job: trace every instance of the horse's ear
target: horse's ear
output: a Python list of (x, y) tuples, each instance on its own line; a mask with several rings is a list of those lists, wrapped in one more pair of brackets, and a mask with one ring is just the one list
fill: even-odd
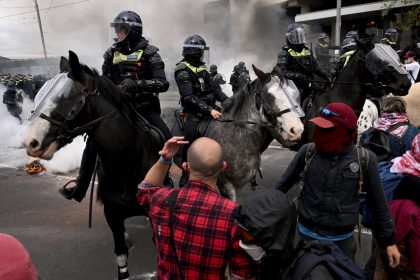
[(71, 71), (71, 77), (75, 80), (80, 82), (81, 80), (82, 82), (82, 68), (79, 61), (78, 57), (74, 52), (70, 51), (69, 52), (69, 63)]
[(69, 62), (66, 58), (62, 56), (60, 60), (60, 72), (62, 73), (66, 72), (70, 72), (70, 67)]
[(270, 79), (269, 75), (265, 73), (259, 69), (254, 65), (252, 64), (253, 69), (258, 78), (261, 82), (263, 84), (264, 84)]

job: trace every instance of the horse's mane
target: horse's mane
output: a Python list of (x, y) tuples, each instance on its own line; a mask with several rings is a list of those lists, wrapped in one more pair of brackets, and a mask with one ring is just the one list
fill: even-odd
[(134, 101), (131, 96), (130, 96), (119, 88), (115, 86), (115, 85), (108, 77), (95, 74), (93, 79), (96, 79), (98, 89), (101, 95), (117, 109), (127, 120), (132, 126), (138, 128), (138, 124), (140, 117), (138, 113), (135, 109), (133, 105)]
[(256, 80), (252, 81), (254, 82), (248, 84), (248, 85), (243, 87), (235, 94), (223, 103), (223, 109), (224, 113), (235, 115), (239, 112), (245, 107), (243, 106), (249, 106), (248, 104), (252, 102), (255, 103), (255, 96), (252, 92), (252, 85)]

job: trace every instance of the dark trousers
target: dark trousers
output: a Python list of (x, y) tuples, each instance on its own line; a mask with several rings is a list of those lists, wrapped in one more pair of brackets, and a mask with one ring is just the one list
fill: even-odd
[(86, 192), (89, 187), (89, 184), (91, 180), (93, 172), (94, 172), (97, 154), (94, 143), (93, 142), (89, 136), (87, 140), (85, 148), (83, 152), (81, 164), (79, 172), (79, 175), (77, 179), (77, 185), (81, 188), (80, 191)]
[[(354, 262), (355, 262), (355, 256), (357, 248), (354, 238), (353, 234), (350, 238), (340, 241), (336, 241), (334, 242), (348, 258)], [(309, 241), (314, 239), (304, 235), (299, 232), (299, 235), (300, 239)]]
[(187, 113), (185, 121), (184, 126), (185, 139), (190, 142), (188, 144), (184, 146), (182, 154), (182, 162), (186, 162), (187, 160), (187, 152), (190, 146), (197, 136), (197, 130), (198, 126), (202, 119), (192, 114)]

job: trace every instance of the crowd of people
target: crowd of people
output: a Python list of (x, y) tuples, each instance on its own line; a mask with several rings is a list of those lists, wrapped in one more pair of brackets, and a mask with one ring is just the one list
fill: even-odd
[[(218, 175), (225, 170), (227, 164), (223, 159), (223, 148), (213, 139), (198, 136), (197, 129), (199, 123), (206, 119), (219, 119), (224, 113), (215, 103), (228, 99), (219, 85), (227, 82), (213, 64), (208, 72), (204, 62), (205, 53), (209, 48), (203, 37), (194, 34), (185, 39), (182, 50), (183, 59), (176, 64), (174, 74), (182, 106), (185, 137), (174, 137), (160, 116), (159, 93), (167, 91), (169, 87), (159, 49), (148, 42), (143, 36), (143, 23), (137, 12), (123, 11), (110, 23), (116, 34), (116, 43), (105, 52), (102, 73), (133, 99), (134, 106), (142, 117), (161, 131), (166, 142), (159, 153), (160, 157), (141, 182), (137, 195), (138, 203), (144, 207), (153, 229), (155, 246), (158, 252), (158, 279), (224, 279), (227, 269), (231, 279), (340, 279), (351, 276), (355, 279), (398, 279), (394, 277), (420, 277), (420, 269), (418, 264), (420, 237), (419, 179), (420, 173), (420, 134), (409, 123), (405, 113), (405, 103), (400, 99), (388, 99), (382, 115), (361, 139), (362, 147), (355, 144), (357, 137), (357, 118), (352, 108), (343, 103), (333, 103), (320, 110), (318, 116), (309, 120), (316, 126), (313, 135), (314, 142), (303, 146), (295, 156), (286, 171), (272, 187), (256, 191), (241, 205), (220, 196), (216, 190)], [(300, 91), (302, 101), (319, 93), (321, 89), (313, 87), (311, 81), (315, 75), (327, 81), (331, 81), (328, 34), (320, 34), (315, 57), (306, 45), (305, 31), (301, 24), (295, 23), (287, 27), (286, 44), (278, 54), (277, 65), (288, 80), (293, 80)], [(364, 194), (372, 219), (373, 245), (372, 256), (363, 273), (355, 264), (356, 243), (353, 234), (359, 220), (359, 194)], [(60, 188), (60, 193), (66, 198), (81, 202), (85, 196), (97, 161), (95, 146), (88, 136), (79, 175), (73, 185)], [(337, 74), (344, 68), (357, 47), (357, 32), (353, 31), (348, 33), (341, 47), (340, 64), (332, 70)], [(244, 61), (234, 67), (230, 82), (234, 95), (251, 81)], [(387, 163), (389, 173), (403, 174), (390, 199), (384, 191), (382, 170), (377, 164)], [(182, 154), (183, 170), (178, 188), (174, 188), (169, 169), (180, 146), (184, 146)], [(369, 145), (370, 134), (378, 130), (386, 132), (387, 142), (379, 142), (388, 153), (385, 157)], [(411, 66), (416, 62), (414, 53), (406, 52), (403, 67), (412, 72), (413, 82), (417, 81), (418, 69)], [(302, 188), (296, 209), (286, 194), (300, 182)], [(118, 261), (120, 279), (128, 279), (126, 258), (122, 257)], [(386, 32), (387, 44), (393, 45), (395, 32)], [(9, 76), (7, 84), (12, 92), (12, 83)], [(314, 265), (307, 267), (308, 258)]]

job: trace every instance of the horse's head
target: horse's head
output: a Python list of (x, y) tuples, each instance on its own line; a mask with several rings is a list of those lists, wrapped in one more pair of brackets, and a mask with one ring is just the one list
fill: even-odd
[(70, 51), (68, 60), (62, 56), (60, 63), (60, 67), (61, 73), (45, 83), (38, 93), (35, 99), (35, 108), (32, 114), (29, 118), (30, 122), (28, 126), (25, 142), (27, 154), (34, 157), (39, 157), (45, 159), (51, 159), (56, 151), (71, 141), (78, 133), (73, 129), (81, 125), (80, 121), (86, 98), (95, 88), (94, 76), (93, 71), (87, 67), (80, 64), (77, 55)]
[(261, 100), (261, 110), (265, 118), (275, 127), (273, 136), (279, 141), (286, 140), (294, 141), (299, 140), (303, 131), (303, 125), (299, 117), (297, 106), (299, 106), (299, 102), (287, 92), (287, 87), (278, 76), (269, 74), (263, 72), (253, 65), (253, 68), (262, 86), (262, 90), (259, 92)]
[(391, 46), (384, 44), (374, 44), (371, 42), (356, 41), (360, 51), (356, 55), (356, 60), (361, 60), (365, 62), (365, 66), (374, 82), (381, 87), (386, 89), (387, 93), (391, 92), (395, 95), (401, 96), (407, 94), (411, 84), (410, 80), (409, 80), (407, 71), (400, 66), (400, 62), (398, 54), (393, 50)]

